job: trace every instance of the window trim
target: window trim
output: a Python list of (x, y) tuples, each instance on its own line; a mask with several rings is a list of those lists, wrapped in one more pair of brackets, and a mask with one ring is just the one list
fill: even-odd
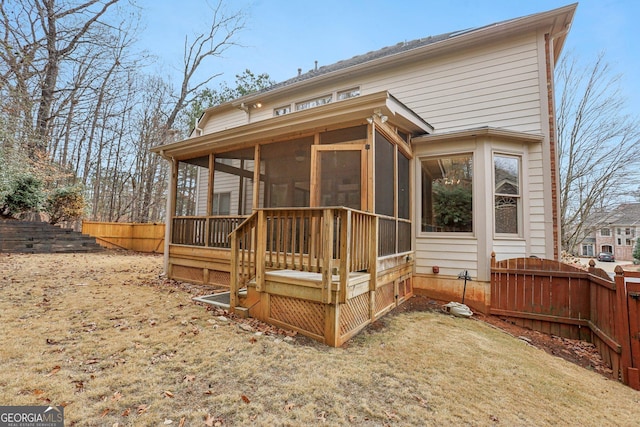
[[(477, 208), (477, 183), (476, 170), (477, 154), (474, 149), (462, 149), (464, 150), (446, 151), (424, 155), (420, 155), (416, 156), (417, 163), (416, 170), (417, 188), (415, 192), (420, 196), (414, 201), (416, 213), (415, 220), (415, 227), (418, 236), (427, 237), (442, 237), (453, 238), (457, 237), (465, 239), (471, 238), (475, 238), (478, 225)], [(421, 169), (423, 161), (431, 159), (457, 157), (462, 156), (470, 156), (472, 163), (472, 174), (471, 178), (472, 190), (472, 206), (471, 231), (424, 231), (422, 227), (423, 207), (422, 185), (423, 185)]]
[[(332, 103), (352, 99), (362, 95), (361, 86), (357, 85), (344, 89), (340, 89), (321, 95), (297, 101), (294, 101), (287, 104), (281, 104), (280, 106), (273, 108), (273, 117), (278, 117), (290, 114), (295, 112), (307, 110)], [(298, 105), (322, 99), (325, 98), (329, 98), (329, 100), (323, 104), (311, 106), (302, 109), (298, 109)], [(356, 95), (343, 98), (339, 95), (356, 91), (358, 91)], [(282, 114), (276, 114), (276, 111), (284, 109), (288, 109), (288, 111)]]
[[(492, 151), (491, 163), (492, 169), (491, 175), (492, 189), (492, 219), (494, 238), (503, 238), (507, 237), (514, 238), (522, 238), (524, 231), (524, 216), (523, 177), (524, 172), (523, 167), (523, 154), (501, 151)], [(509, 158), (516, 159), (518, 163), (518, 194), (496, 193), (496, 169), (495, 161), (497, 157)], [(496, 197), (500, 196), (505, 197), (511, 197), (516, 199), (517, 228), (517, 232), (513, 233), (498, 232), (496, 229)]]

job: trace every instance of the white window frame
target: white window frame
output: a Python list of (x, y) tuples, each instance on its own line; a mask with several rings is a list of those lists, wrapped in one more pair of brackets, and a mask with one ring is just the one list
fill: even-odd
[(295, 103), (295, 111), (301, 111), (317, 107), (328, 104), (333, 102), (334, 94), (330, 93), (331, 94), (326, 94)]
[(361, 95), (360, 86), (356, 86), (358, 87), (353, 87), (348, 89), (336, 91), (336, 100), (339, 101), (354, 98)]
[[(273, 116), (276, 117), (282, 116), (294, 112), (301, 111), (335, 102), (351, 99), (361, 95), (361, 91), (360, 86), (354, 86), (347, 89), (342, 89), (316, 97), (294, 102), (289, 104), (282, 105), (273, 109)], [(324, 102), (318, 103), (301, 108), (304, 104), (316, 102), (324, 99)]]
[[(604, 227), (599, 230), (601, 238), (602, 237), (611, 237), (611, 229), (608, 227)], [(604, 230), (607, 230), (607, 234), (603, 233)]]
[[(276, 108), (275, 107), (273, 111), (274, 113), (274, 117), (277, 117), (285, 115), (291, 113), (291, 104), (287, 104), (289, 105), (284, 105)], [(279, 112), (282, 111), (281, 113)]]
[[(498, 151), (493, 151), (491, 164), (492, 170), (491, 178), (493, 199), (492, 200), (492, 211), (494, 235), (498, 237), (522, 237), (523, 233), (523, 176), (523, 155)], [(518, 194), (509, 194), (496, 192), (496, 166), (495, 162), (497, 157), (509, 158), (517, 160), (518, 166)], [(496, 228), (496, 197), (508, 197), (516, 199), (516, 211), (517, 231), (513, 233), (498, 232)]]
[(471, 231), (422, 231), (422, 220), (423, 216), (422, 207), (422, 176), (421, 171), (416, 173), (418, 185), (418, 192), (420, 196), (416, 202), (417, 213), (416, 218), (416, 229), (419, 236), (430, 236), (435, 237), (439, 236), (462, 237), (466, 237), (475, 236), (477, 225), (477, 215), (476, 211), (477, 207), (476, 198), (477, 191), (476, 186), (477, 186), (476, 169), (478, 167), (476, 163), (477, 159), (475, 150), (463, 150), (459, 151), (448, 151), (432, 154), (434, 155), (425, 155), (417, 157), (417, 170), (420, 171), (421, 166), (423, 161), (434, 159), (467, 156), (471, 157), (472, 167), (472, 174), (471, 178), (472, 188), (472, 213)]

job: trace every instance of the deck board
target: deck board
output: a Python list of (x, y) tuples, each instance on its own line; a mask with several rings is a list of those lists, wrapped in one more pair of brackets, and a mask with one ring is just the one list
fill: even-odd
[[(322, 280), (322, 273), (297, 271), (293, 270), (274, 270), (265, 273), (265, 279), (268, 281), (277, 281), (283, 283), (300, 284), (304, 282), (320, 287)], [(350, 272), (348, 281), (349, 285), (370, 280), (370, 274), (362, 272)], [(340, 280), (340, 275), (332, 275), (332, 284), (338, 284)]]

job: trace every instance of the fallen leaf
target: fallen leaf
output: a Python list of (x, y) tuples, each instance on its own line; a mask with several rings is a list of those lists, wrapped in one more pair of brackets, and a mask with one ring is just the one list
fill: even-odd
[(137, 407), (137, 412), (138, 414), (142, 414), (147, 411), (148, 407), (148, 405), (144, 404), (142, 404)]
[(56, 365), (51, 371), (50, 373), (46, 375), (47, 377), (51, 376), (55, 374), (59, 371), (60, 371), (61, 367)]
[(38, 396), (44, 393), (44, 390), (39, 389), (35, 389), (33, 392), (34, 395)]
[(249, 340), (250, 343), (253, 344), (257, 342), (257, 339), (255, 337), (251, 337)]
[(288, 404), (284, 406), (285, 413), (286, 412), (290, 412), (295, 406), (295, 404), (291, 403), (292, 404)]
[(101, 360), (93, 358), (95, 359), (90, 359), (84, 362), (84, 363), (89, 365), (90, 364), (95, 364), (99, 362)]
[(100, 417), (102, 418), (106, 416), (110, 411), (110, 410), (111, 409), (108, 408), (104, 409)]
[(164, 396), (169, 398), (173, 398), (174, 396), (174, 395), (171, 391), (165, 390), (164, 392)]
[(125, 409), (121, 415), (121, 416), (125, 417), (129, 416), (131, 411), (130, 408), (126, 408), (128, 409)]
[(122, 398), (122, 394), (119, 392), (115, 392), (112, 397), (112, 400), (117, 401), (118, 401)]
[(195, 375), (186, 375), (183, 380), (183, 382), (187, 383), (189, 382), (193, 382), (195, 379)]
[(246, 403), (248, 403), (246, 404), (250, 403), (250, 399), (245, 395), (241, 395), (242, 400)]
[(209, 427), (213, 427), (216, 420), (216, 419), (209, 414), (208, 413), (205, 417), (204, 422), (205, 422), (205, 426)]
[(326, 422), (326, 412), (324, 411), (322, 411), (316, 418), (321, 421), (324, 422)]
[(169, 419), (165, 419), (164, 424), (165, 425), (169, 425), (173, 423), (173, 421)]
[(186, 423), (186, 417), (182, 417), (179, 423), (179, 426), (177, 427), (184, 427)]

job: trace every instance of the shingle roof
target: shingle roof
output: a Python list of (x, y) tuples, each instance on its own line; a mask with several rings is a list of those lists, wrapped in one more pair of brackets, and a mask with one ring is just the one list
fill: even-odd
[(339, 61), (333, 64), (322, 66), (316, 69), (313, 69), (289, 79), (275, 84), (261, 91), (266, 92), (282, 87), (310, 79), (314, 77), (326, 74), (378, 59), (390, 56), (448, 39), (457, 35), (464, 33), (470, 30), (462, 30), (414, 40), (397, 43), (397, 44), (363, 54), (355, 56), (349, 59)]
[(600, 214), (599, 218), (594, 218), (594, 222), (597, 223), (618, 226), (633, 226), (640, 225), (640, 203), (625, 203), (620, 205), (615, 209), (609, 212)]
[(621, 204), (613, 213), (613, 217), (608, 221), (613, 224), (628, 225), (635, 225), (640, 224), (640, 203), (629, 203), (625, 204)]
[(477, 27), (470, 28), (414, 40), (402, 42), (363, 54), (357, 55), (349, 59), (339, 61), (333, 64), (323, 66), (298, 75), (289, 79), (275, 84), (258, 92), (263, 93), (287, 86), (319, 76), (365, 63), (382, 58), (391, 56), (439, 42), (488, 28), (501, 26), (505, 24), (529, 18), (540, 14), (531, 14), (531, 15), (509, 19)]

